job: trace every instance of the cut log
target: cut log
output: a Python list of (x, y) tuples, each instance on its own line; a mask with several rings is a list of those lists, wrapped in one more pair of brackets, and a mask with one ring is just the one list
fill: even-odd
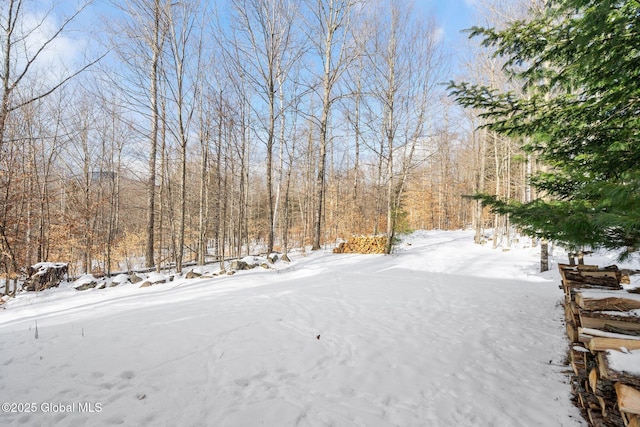
[(576, 264), (576, 269), (582, 271), (596, 271), (600, 270), (600, 267), (596, 266), (598, 265), (584, 264), (578, 264), (577, 266)]
[(600, 271), (580, 271), (580, 274), (584, 277), (606, 277), (610, 278), (617, 279), (621, 277), (621, 273), (618, 271), (602, 270), (598, 270)]
[(631, 357), (631, 356), (615, 351), (609, 352), (599, 352), (596, 357), (600, 377), (613, 381), (620, 382), (636, 386), (636, 387), (640, 388), (640, 376), (635, 375), (632, 373), (625, 372), (624, 370), (617, 370), (613, 368), (610, 358), (614, 356)]
[(605, 324), (603, 328), (602, 329), (606, 332), (621, 334), (638, 337), (640, 337), (640, 331), (636, 330), (631, 330), (623, 329), (619, 327), (611, 325)]
[(588, 311), (627, 311), (640, 309), (640, 295), (633, 294), (625, 291), (615, 292), (617, 291), (602, 291), (590, 290), (576, 292), (575, 299), (576, 304), (581, 308)]
[(629, 415), (625, 414), (626, 416), (627, 427), (640, 427), (640, 416), (636, 415), (630, 414)]
[(597, 392), (598, 375), (598, 371), (595, 367), (590, 370), (588, 378), (590, 387), (593, 393)]
[(607, 272), (593, 272), (588, 275), (585, 273), (582, 274), (583, 278), (583, 282), (588, 285), (600, 286), (615, 289), (623, 289), (620, 285), (620, 279), (615, 276), (617, 275)]
[[(579, 315), (580, 326), (587, 328), (590, 328), (606, 330), (606, 326), (616, 328), (620, 331), (640, 331), (640, 317), (626, 312), (622, 312), (618, 313), (610, 312), (592, 311), (580, 310)], [(610, 332), (617, 332), (613, 330), (610, 330)]]
[(563, 281), (563, 287), (568, 291), (576, 291), (584, 289), (614, 290), (623, 290), (622, 286), (617, 285), (615, 286), (599, 285), (583, 282), (572, 281), (568, 279)]
[(563, 285), (567, 288), (580, 288), (589, 287), (611, 289), (623, 289), (620, 285), (622, 274), (616, 266), (605, 267), (604, 269), (599, 269), (595, 266), (588, 266), (589, 268), (584, 269), (573, 266), (559, 265), (559, 270), (561, 274)]
[(605, 422), (604, 418), (600, 412), (595, 408), (589, 408), (587, 411), (588, 417), (591, 424), (590, 425), (594, 427), (608, 427), (608, 424)]
[(608, 350), (618, 350), (623, 348), (629, 350), (635, 350), (640, 349), (640, 340), (636, 339), (606, 338), (608, 337), (593, 337), (588, 344), (588, 348), (593, 352)]
[(577, 326), (581, 326), (579, 314), (580, 309), (575, 303), (571, 301), (571, 302), (565, 304), (565, 320), (572, 323)]
[(573, 343), (581, 341), (580, 340), (580, 336), (578, 330), (578, 328), (571, 322), (567, 321), (566, 324), (566, 330), (568, 339)]
[(589, 352), (586, 348), (579, 346), (572, 346), (570, 353), (570, 363), (573, 370), (576, 376), (579, 377), (586, 375), (586, 371), (588, 362), (587, 359)]
[(599, 266), (595, 265), (580, 264), (580, 265), (575, 266), (577, 270), (585, 272), (586, 271), (597, 271), (599, 270)]
[(640, 390), (628, 385), (619, 382), (614, 385), (616, 391), (617, 397), (617, 401), (620, 411), (624, 411), (625, 413), (630, 414), (640, 415)]
[(386, 236), (354, 236), (347, 241), (339, 244), (333, 251), (335, 253), (349, 253), (372, 254), (384, 254), (386, 251), (386, 243), (387, 239)]

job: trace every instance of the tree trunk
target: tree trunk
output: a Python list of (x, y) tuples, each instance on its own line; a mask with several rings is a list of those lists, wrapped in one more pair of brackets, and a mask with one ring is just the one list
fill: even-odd
[(159, 68), (162, 41), (161, 26), (162, 19), (161, 15), (160, 0), (154, 0), (154, 15), (153, 38), (151, 45), (152, 54), (150, 70), (150, 90), (149, 95), (151, 118), (151, 126), (149, 140), (149, 150), (147, 196), (147, 235), (145, 257), (145, 262), (147, 267), (152, 267), (154, 263), (154, 257), (155, 205), (156, 183), (156, 161), (157, 155), (159, 115), (158, 108), (158, 90)]
[(325, 81), (323, 101), (323, 108), (320, 125), (319, 157), (317, 178), (316, 183), (316, 205), (314, 225), (314, 238), (312, 250), (319, 250), (321, 247), (321, 231), (324, 202), (325, 183), (327, 147), (327, 131), (329, 111), (329, 103), (330, 89), (328, 79), (329, 79), (328, 70), (325, 70)]
[(549, 251), (548, 242), (546, 239), (542, 239), (541, 242), (541, 251), (540, 268), (540, 272), (544, 272), (549, 270)]

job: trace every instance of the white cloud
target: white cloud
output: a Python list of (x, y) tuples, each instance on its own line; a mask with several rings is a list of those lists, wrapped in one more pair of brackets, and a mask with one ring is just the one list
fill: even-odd
[(81, 35), (81, 33), (69, 31), (56, 35), (62, 25), (53, 13), (26, 12), (22, 15), (19, 25), (19, 31), (15, 40), (23, 40), (14, 46), (13, 58), (16, 70), (21, 71), (28, 61), (32, 60), (37, 56), (30, 72), (45, 78), (55, 80), (67, 75), (77, 69), (77, 65), (83, 61), (85, 51), (88, 43), (86, 39), (70, 37), (74, 35)]

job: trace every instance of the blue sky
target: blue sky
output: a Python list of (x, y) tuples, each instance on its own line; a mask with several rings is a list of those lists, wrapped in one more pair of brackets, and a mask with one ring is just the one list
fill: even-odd
[(460, 34), (461, 30), (468, 28), (474, 25), (473, 18), (474, 13), (473, 0), (416, 0), (416, 5), (430, 15), (435, 15), (438, 25), (443, 28), (445, 40), (450, 43), (466, 38), (467, 34)]
[[(475, 0), (415, 0), (415, 6), (428, 16), (435, 16), (438, 25), (443, 28), (445, 40), (447, 44), (454, 43), (467, 37), (465, 34), (460, 34), (461, 30), (471, 27), (474, 23), (473, 20)], [(92, 10), (97, 10), (104, 11), (109, 8), (109, 4), (108, 0), (95, 0)]]
[[(457, 58), (462, 52), (465, 40), (468, 36), (460, 31), (469, 28), (475, 24), (474, 20), (475, 12), (474, 4), (476, 0), (414, 0), (417, 12), (427, 17), (434, 17), (438, 26), (442, 29), (444, 51), (451, 54), (450, 61), (454, 69), (456, 68)], [(94, 0), (92, 6), (84, 13), (79, 21), (81, 27), (90, 27), (96, 29), (101, 26), (99, 15), (108, 11), (114, 13), (109, 0)], [(68, 46), (62, 51), (70, 54), (74, 51)], [(41, 0), (45, 3), (51, 0)], [(44, 3), (36, 3), (42, 6)], [(70, 33), (68, 36), (74, 37)]]
[(415, 4), (418, 9), (428, 17), (434, 17), (438, 26), (442, 29), (442, 45), (450, 67), (450, 77), (460, 72), (459, 66), (462, 57), (464, 57), (467, 48), (465, 42), (468, 38), (468, 34), (460, 32), (477, 24), (476, 17), (475, 0), (415, 0)]

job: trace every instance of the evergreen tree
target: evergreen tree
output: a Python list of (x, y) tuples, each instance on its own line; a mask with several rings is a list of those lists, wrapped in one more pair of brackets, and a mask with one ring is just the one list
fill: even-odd
[(544, 197), (527, 203), (500, 200), (490, 195), (476, 195), (497, 211), (510, 214), (512, 221), (530, 235), (542, 237), (564, 244), (571, 249), (587, 246), (625, 249), (625, 254), (636, 251), (640, 243), (640, 59), (640, 2), (631, 0), (550, 0), (543, 14), (528, 21), (513, 22), (504, 30), (473, 27), (470, 35), (483, 37), (483, 45), (495, 48), (495, 54), (505, 58), (505, 70), (522, 84), (522, 93), (506, 92), (468, 83), (451, 83), (450, 88), (453, 95), (461, 105), (481, 109), (490, 129), (511, 137), (528, 141), (525, 148), (537, 154), (548, 167), (530, 180)]

